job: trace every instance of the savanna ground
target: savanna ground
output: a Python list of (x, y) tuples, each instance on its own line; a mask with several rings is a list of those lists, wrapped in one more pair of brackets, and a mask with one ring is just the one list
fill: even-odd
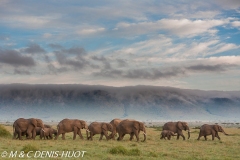
[[(86, 151), (84, 157), (72, 158), (33, 158), (33, 154), (31, 159), (52, 159), (56, 160), (61, 159), (65, 159), (72, 160), (70, 159), (101, 160), (130, 160), (161, 159), (168, 160), (172, 159), (185, 160), (194, 160), (198, 159), (202, 160), (215, 159), (221, 159), (231, 160), (240, 159), (240, 129), (235, 127), (236, 128), (224, 128), (226, 133), (230, 134), (229, 136), (219, 133), (221, 140), (215, 139), (213, 142), (210, 135), (207, 141), (205, 141), (203, 136), (200, 141), (196, 140), (200, 129), (191, 129), (191, 136), (189, 140), (183, 141), (181, 137), (178, 141), (175, 136), (170, 140), (160, 140), (160, 132), (161, 128), (147, 128), (147, 140), (144, 142), (137, 142), (135, 137), (133, 141), (129, 141), (129, 135), (126, 135), (122, 141), (110, 140), (106, 141), (104, 136), (103, 141), (98, 141), (99, 137), (98, 135), (93, 136), (93, 141), (86, 140), (85, 130), (81, 130), (85, 139), (81, 140), (78, 136), (76, 140), (72, 140), (72, 133), (66, 134), (66, 140), (62, 140), (60, 135), (58, 140), (40, 140), (38, 136), (35, 140), (12, 140), (12, 136), (4, 137), (0, 137), (0, 160), (3, 159), (1, 155), (5, 150), (9, 153), (12, 151), (25, 151), (25, 153), (32, 151), (60, 151), (58, 152), (67, 151)], [(2, 126), (8, 130), (12, 135), (12, 126)], [(144, 139), (141, 131), (140, 136), (140, 140)], [(19, 158), (4, 158), (7, 159), (21, 159)], [(187, 132), (184, 131), (184, 134), (187, 138)], [(30, 159), (25, 156), (23, 159)]]

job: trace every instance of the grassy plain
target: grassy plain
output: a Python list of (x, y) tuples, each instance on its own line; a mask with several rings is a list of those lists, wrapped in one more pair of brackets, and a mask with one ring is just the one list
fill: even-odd
[[(200, 129), (191, 129), (191, 139), (183, 141), (182, 139), (178, 140), (174, 137), (170, 140), (160, 140), (160, 131), (155, 128), (147, 128), (147, 140), (144, 142), (136, 142), (136, 137), (133, 141), (129, 141), (129, 135), (126, 135), (122, 141), (118, 141), (112, 140), (106, 141), (104, 136), (103, 141), (98, 141), (99, 136), (95, 134), (93, 141), (86, 140), (85, 130), (81, 130), (85, 139), (81, 140), (78, 136), (76, 140), (72, 140), (72, 133), (66, 134), (66, 140), (62, 140), (60, 135), (59, 140), (40, 140), (37, 136), (36, 140), (12, 140), (11, 137), (0, 137), (0, 158), (2, 160), (1, 154), (5, 151), (9, 153), (12, 151), (18, 151), (18, 153), (24, 149), (26, 153), (29, 151), (61, 151), (86, 151), (84, 157), (72, 158), (30, 158), (33, 159), (52, 159), (56, 160), (61, 159), (67, 159), (69, 160), (74, 159), (97, 160), (145, 160), (147, 159), (152, 160), (159, 159), (170, 160), (174, 159), (183, 160), (206, 160), (211, 159), (218, 160), (231, 160), (240, 159), (240, 129), (236, 128), (225, 128), (225, 131), (231, 135), (226, 136), (221, 133), (219, 133), (221, 140), (215, 139), (213, 142), (210, 135), (207, 141), (205, 141), (203, 136), (200, 141), (196, 140)], [(12, 126), (3, 126), (11, 133), (12, 133)], [(141, 132), (140, 138), (142, 141), (143, 137)], [(19, 158), (4, 158), (7, 159), (19, 159)], [(20, 158), (22, 159), (28, 159), (25, 154), (25, 158)], [(184, 133), (187, 138), (187, 132)]]

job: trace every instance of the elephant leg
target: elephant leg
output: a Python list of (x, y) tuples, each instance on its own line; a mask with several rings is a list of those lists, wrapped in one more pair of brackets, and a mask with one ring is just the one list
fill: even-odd
[(132, 141), (134, 134), (134, 132), (130, 133), (130, 141)]
[[(101, 141), (104, 134), (102, 132), (99, 139), (99, 141)], [(107, 137), (106, 136), (106, 138), (107, 138)]]
[(171, 136), (169, 135), (167, 137), (169, 141), (171, 138)]
[(27, 130), (27, 136), (28, 134), (27, 139), (31, 139), (33, 135), (32, 136), (32, 131), (31, 130)]
[(90, 132), (90, 138), (88, 138), (92, 141), (93, 140), (93, 136), (94, 136), (93, 132)]
[(199, 134), (198, 138), (196, 139), (199, 140), (200, 140), (201, 135)]
[(36, 136), (36, 132), (35, 128), (32, 132), (32, 138), (34, 141)]
[(215, 134), (212, 134), (212, 140), (214, 140), (215, 136)]
[(220, 141), (220, 138), (217, 132), (216, 134), (215, 138), (216, 136)]
[(118, 133), (119, 137), (116, 139), (119, 141), (123, 139), (122, 135), (123, 137), (123, 134), (122, 133)]
[(204, 136), (205, 140), (207, 140), (207, 136)]
[(177, 141), (179, 138), (179, 136), (182, 136), (183, 140), (185, 140), (185, 136), (183, 135), (182, 131), (176, 134), (178, 134), (177, 137)]
[(57, 135), (55, 136), (55, 140), (57, 140), (59, 135), (61, 134), (61, 132), (57, 132)]
[(62, 133), (62, 140), (65, 140), (65, 133)]
[(137, 143), (139, 140), (139, 131), (134, 131), (135, 137), (136, 135)]
[(180, 136), (177, 132), (177, 140), (179, 140), (179, 136)]
[(163, 139), (163, 135), (161, 135), (160, 139)]
[(105, 131), (103, 132), (106, 138), (106, 140), (109, 140), (108, 135), (108, 131)]
[(78, 128), (76, 127), (74, 127), (73, 132), (73, 140), (77, 139), (76, 138), (76, 135), (78, 131)]
[(83, 137), (80, 129), (79, 128), (77, 133), (81, 139), (85, 139)]

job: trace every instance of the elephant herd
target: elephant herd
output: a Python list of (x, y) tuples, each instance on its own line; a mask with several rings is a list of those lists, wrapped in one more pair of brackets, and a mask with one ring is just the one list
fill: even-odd
[[(93, 136), (97, 134), (101, 134), (99, 140), (102, 140), (103, 136), (105, 136), (107, 140), (111, 139), (115, 140), (116, 133), (118, 135), (117, 140), (122, 140), (125, 135), (128, 134), (130, 135), (130, 141), (135, 136), (138, 142), (139, 140), (139, 135), (141, 130), (144, 136), (143, 143), (146, 139), (146, 131), (144, 123), (131, 119), (114, 119), (108, 123), (106, 122), (93, 122), (89, 125), (87, 125), (86, 121), (82, 120), (74, 119), (64, 119), (57, 124), (57, 130), (53, 129), (50, 125), (44, 125), (41, 119), (32, 118), (28, 119), (20, 118), (13, 123), (13, 139), (18, 139), (23, 140), (22, 136), (26, 136), (27, 139), (35, 139), (36, 135), (40, 135), (40, 139), (44, 138), (45, 139), (52, 139), (54, 134), (57, 141), (58, 136), (62, 134), (62, 139), (65, 140), (65, 133), (73, 132), (73, 140), (75, 140), (77, 135), (83, 140), (82, 132), (81, 134), (81, 129), (86, 129), (87, 140), (93, 140)], [(183, 134), (182, 130), (188, 131), (188, 140), (190, 137), (190, 131), (189, 127), (187, 123), (178, 121), (179, 122), (168, 122), (164, 124), (160, 139), (168, 138), (170, 140), (172, 136), (177, 136), (177, 140), (181, 136), (185, 141), (185, 137)], [(199, 140), (201, 136), (204, 136), (207, 141), (206, 135), (212, 135), (212, 141), (216, 136), (220, 140), (218, 132), (222, 132), (227, 135), (224, 131), (221, 126), (217, 125), (210, 125), (204, 124), (206, 125), (201, 126), (199, 135), (198, 140)], [(108, 131), (112, 132), (108, 135)]]

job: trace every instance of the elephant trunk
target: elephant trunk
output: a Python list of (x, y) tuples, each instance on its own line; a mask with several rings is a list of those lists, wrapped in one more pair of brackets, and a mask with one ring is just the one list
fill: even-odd
[(190, 137), (190, 128), (188, 131), (188, 140)]
[(230, 134), (225, 133), (224, 129), (223, 131), (222, 129), (222, 133), (226, 134), (224, 135), (228, 135)]
[(145, 127), (143, 128), (144, 140), (142, 141), (143, 143), (146, 139), (146, 132)]
[(90, 131), (87, 127), (86, 130), (86, 135), (88, 140), (88, 132), (90, 132)]

